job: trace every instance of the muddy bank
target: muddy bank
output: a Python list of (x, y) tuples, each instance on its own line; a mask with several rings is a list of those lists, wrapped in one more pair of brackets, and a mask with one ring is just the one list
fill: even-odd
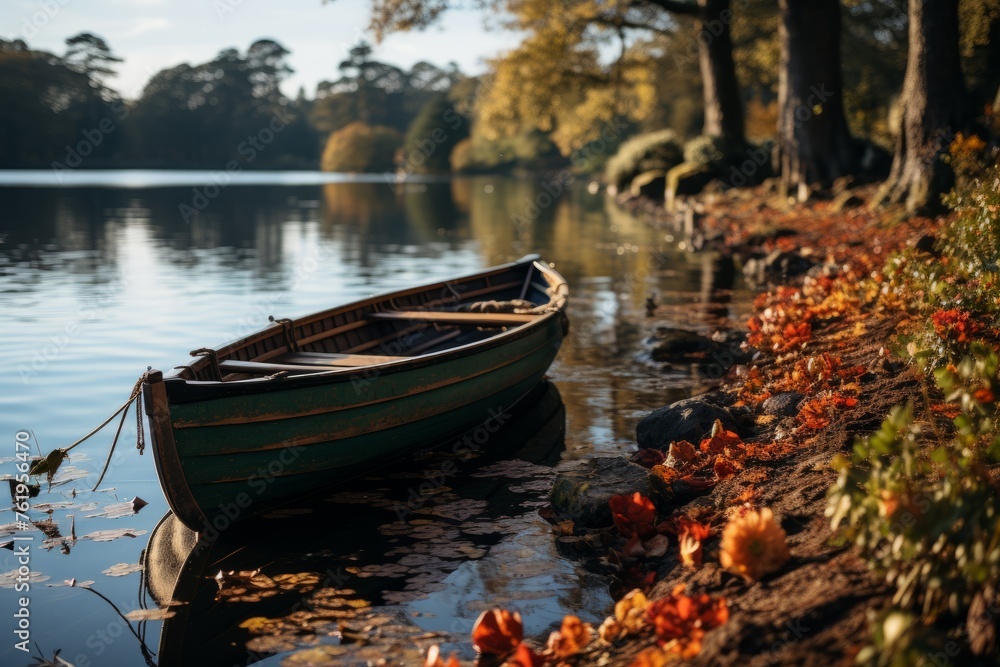
[[(927, 387), (919, 374), (893, 354), (903, 314), (870, 311), (863, 295), (851, 292), (859, 278), (880, 270), (889, 254), (905, 246), (925, 246), (939, 221), (919, 218), (898, 221), (859, 205), (872, 195), (863, 187), (846, 197), (791, 208), (763, 190), (706, 196), (671, 214), (640, 199), (627, 203), (632, 208), (647, 208), (655, 225), (687, 231), (694, 247), (712, 246), (731, 255), (749, 283), (760, 292), (747, 336), (729, 344), (725, 374), (714, 392), (660, 408), (638, 424), (637, 451), (627, 462), (601, 462), (602, 469), (556, 480), (552, 519), (560, 547), (607, 577), (614, 597), (638, 587), (652, 600), (669, 598), (677, 586), (727, 601), (729, 620), (704, 635), (700, 653), (688, 656), (694, 665), (752, 665), (851, 664), (870, 636), (870, 612), (886, 607), (892, 592), (849, 547), (837, 543), (826, 514), (828, 490), (837, 477), (830, 460), (850, 449), (856, 437), (873, 433), (893, 406), (923, 397)], [(730, 516), (755, 508), (770, 508), (786, 534), (790, 559), (774, 572), (749, 583), (720, 565), (720, 536)], [(658, 528), (671, 542), (663, 556), (634, 546), (612, 525), (610, 511), (594, 512), (598, 500), (637, 492), (654, 500)], [(715, 352), (722, 335), (698, 337), (672, 328), (669, 312), (650, 307), (649, 329), (652, 339), (659, 328), (676, 349), (661, 349), (661, 359), (674, 363), (698, 363)], [(743, 441), (735, 469), (699, 469), (677, 459), (676, 442), (705, 443), (720, 427)], [(648, 654), (635, 663), (637, 654), (658, 644), (651, 624), (613, 643), (594, 641), (580, 664), (657, 664)], [(700, 567), (684, 566), (676, 532), (681, 517), (709, 526)], [(795, 311), (806, 302), (816, 313)]]

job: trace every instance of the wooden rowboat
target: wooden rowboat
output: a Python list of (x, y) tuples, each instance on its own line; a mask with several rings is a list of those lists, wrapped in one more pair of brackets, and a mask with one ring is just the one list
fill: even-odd
[(265, 329), (224, 345), (193, 351), (191, 361), (166, 373), (153, 370), (145, 375), (142, 387), (157, 472), (170, 507), (183, 524), (196, 531), (221, 531), (242, 517), (258, 513), (279, 499), (315, 490), (385, 464), (482, 425), (490, 432), (504, 420), (503, 415), (539, 382), (556, 355), (568, 328), (565, 311), (568, 289), (561, 275), (533, 255), (517, 261), (450, 281), (388, 293), (293, 320), (277, 320)]
[[(330, 502), (323, 494), (304, 504), (294, 503), (278, 519), (267, 515), (236, 524), (213, 540), (182, 525), (169, 511), (151, 532), (140, 562), (144, 576), (139, 608), (168, 607), (174, 616), (163, 620), (156, 660), (159, 667), (194, 665), (248, 665), (266, 657), (245, 647), (252, 636), (244, 624), (252, 605), (252, 615), (280, 619), (313, 608), (302, 595), (287, 591), (261, 598), (250, 605), (220, 598), (218, 572), (260, 570), (265, 577), (293, 576), (306, 570), (322, 575), (321, 588), (345, 588), (348, 567), (358, 564), (352, 554), (367, 553), (365, 564), (399, 564), (412, 556), (409, 539), (401, 540), (391, 554), (384, 554), (386, 535), (379, 529), (398, 518), (393, 507), (382, 504), (351, 505), (350, 517), (345, 517), (344, 504)], [(514, 516), (527, 512), (521, 503), (538, 495), (530, 490), (511, 491), (512, 479), (479, 473), (498, 461), (515, 459), (549, 469), (559, 461), (565, 430), (565, 410), (557, 388), (544, 380), (519, 404), (513, 419), (490, 437), (489, 447), (467, 461), (457, 461), (447, 452), (387, 468), (376, 483), (382, 501), (407, 503), (409, 479), (393, 479), (403, 472), (417, 472), (424, 479), (438, 474), (450, 462), (457, 468), (447, 481), (453, 497), (485, 501), (488, 507), (481, 517)], [(397, 591), (428, 575), (412, 565), (407, 577), (352, 577), (349, 584), (355, 598), (376, 602), (385, 591)], [(344, 486), (348, 493), (369, 489), (367, 482), (356, 482)], [(347, 655), (341, 659), (344, 664), (358, 664)], [(261, 539), (280, 532), (280, 539)], [(450, 567), (458, 568), (461, 561), (455, 558)], [(443, 580), (448, 569), (436, 571)], [(478, 545), (492, 540), (485, 536)], [(417, 625), (409, 627), (422, 634)]]

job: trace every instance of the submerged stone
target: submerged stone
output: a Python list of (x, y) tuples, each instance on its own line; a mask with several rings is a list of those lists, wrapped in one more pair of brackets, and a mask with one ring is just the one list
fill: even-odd
[(612, 525), (612, 516), (608, 501), (613, 495), (640, 493), (647, 496), (651, 493), (648, 470), (623, 458), (599, 458), (587, 461), (585, 465), (560, 474), (555, 481), (550, 496), (551, 505), (562, 517), (572, 519), (577, 526), (592, 528)]

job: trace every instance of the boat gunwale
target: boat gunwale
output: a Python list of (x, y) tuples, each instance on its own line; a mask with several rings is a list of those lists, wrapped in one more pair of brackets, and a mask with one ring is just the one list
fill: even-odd
[[(458, 278), (413, 288), (385, 293), (309, 315), (294, 321), (296, 326), (320, 319), (341, 311), (358, 308), (408, 294), (431, 290), (506, 271), (529, 262), (546, 278), (550, 291), (549, 312), (541, 314), (533, 321), (513, 327), (484, 339), (463, 345), (399, 360), (349, 368), (339, 368), (275, 377), (265, 377), (226, 381), (212, 380), (189, 380), (178, 375), (186, 366), (176, 367), (162, 378), (170, 390), (170, 403), (181, 404), (279, 390), (336, 382), (348, 382), (377, 370), (378, 374), (398, 372), (436, 364), (502, 346), (519, 338), (529, 335), (556, 317), (565, 317), (565, 307), (568, 294), (568, 283), (555, 269), (539, 261), (537, 255), (530, 255), (517, 261)], [(243, 345), (266, 329), (214, 349), (220, 356), (234, 351), (237, 344)], [(201, 396), (181, 396), (185, 393), (202, 394)]]

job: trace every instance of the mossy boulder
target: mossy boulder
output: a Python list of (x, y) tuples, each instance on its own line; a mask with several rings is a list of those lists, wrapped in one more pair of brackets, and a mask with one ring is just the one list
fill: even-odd
[(557, 477), (550, 494), (550, 503), (560, 517), (572, 519), (577, 526), (596, 528), (612, 525), (612, 515), (608, 501), (613, 495), (641, 493), (648, 497), (651, 492), (648, 469), (622, 458), (598, 458), (592, 459), (573, 469), (563, 472)]
[(637, 197), (641, 196), (658, 201), (663, 200), (665, 195), (666, 179), (666, 172), (659, 170), (652, 170), (641, 173), (632, 180), (629, 189), (631, 195)]
[(637, 176), (645, 172), (656, 171), (665, 172), (683, 161), (683, 149), (673, 130), (663, 130), (644, 134), (633, 137), (622, 143), (615, 155), (609, 159), (605, 169), (605, 178), (608, 184), (618, 192), (625, 190)]
[(675, 200), (677, 196), (698, 194), (710, 182), (716, 177), (716, 173), (705, 165), (692, 162), (684, 162), (667, 171), (665, 193), (665, 198), (667, 210), (672, 210)]

